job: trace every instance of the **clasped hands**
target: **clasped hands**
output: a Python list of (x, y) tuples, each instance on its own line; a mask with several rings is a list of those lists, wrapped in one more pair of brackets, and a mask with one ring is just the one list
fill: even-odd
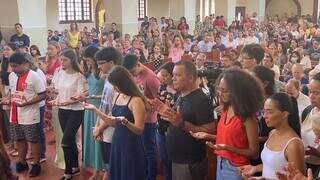
[(148, 101), (152, 107), (152, 108), (156, 110), (163, 120), (170, 122), (173, 125), (177, 127), (181, 126), (182, 125), (184, 121), (183, 121), (182, 117), (179, 106), (177, 110), (177, 111), (169, 107), (170, 106), (162, 102), (157, 98), (153, 99), (148, 99)]

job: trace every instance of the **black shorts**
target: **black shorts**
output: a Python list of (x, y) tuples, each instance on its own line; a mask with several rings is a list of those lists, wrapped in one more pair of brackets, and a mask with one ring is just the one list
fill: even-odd
[(11, 132), (10, 130), (12, 139), (16, 142), (24, 140), (28, 142), (34, 143), (38, 143), (39, 142), (40, 128), (40, 123), (32, 124), (28, 125), (16, 124), (12, 124), (12, 123), (10, 124)]

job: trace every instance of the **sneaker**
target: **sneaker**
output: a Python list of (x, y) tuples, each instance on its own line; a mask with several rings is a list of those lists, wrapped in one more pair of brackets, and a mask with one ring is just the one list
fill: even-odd
[(80, 174), (80, 169), (78, 168), (72, 168), (72, 176), (75, 176)]
[(70, 174), (63, 174), (65, 175), (61, 176), (60, 180), (71, 180), (72, 179), (72, 175)]
[(26, 164), (24, 164), (20, 162), (19, 161), (16, 165), (16, 172), (18, 173), (29, 170), (29, 168), (27, 162), (24, 163)]
[(42, 163), (46, 161), (47, 160), (46, 157), (40, 158), (40, 161), (38, 162)]
[(32, 167), (29, 173), (29, 177), (34, 177), (38, 176), (41, 172), (41, 168), (40, 164), (32, 164)]

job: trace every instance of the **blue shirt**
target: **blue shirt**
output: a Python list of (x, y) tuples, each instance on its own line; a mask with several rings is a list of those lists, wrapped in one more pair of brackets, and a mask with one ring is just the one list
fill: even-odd
[(16, 46), (20, 48), (21, 47), (29, 47), (30, 45), (30, 39), (27, 35), (23, 34), (22, 36), (18, 36), (16, 33), (15, 35), (11, 36), (10, 41), (11, 42), (15, 44)]

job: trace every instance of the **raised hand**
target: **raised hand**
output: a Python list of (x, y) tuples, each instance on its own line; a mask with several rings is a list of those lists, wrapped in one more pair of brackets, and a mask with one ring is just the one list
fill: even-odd
[(240, 173), (243, 178), (247, 179), (254, 175), (256, 172), (255, 166), (249, 165), (243, 165), (245, 166), (241, 166), (236, 169), (240, 172)]
[(216, 136), (214, 135), (208, 134), (210, 133), (203, 132), (199, 132), (193, 133), (191, 130), (190, 132), (191, 136), (192, 136), (197, 139), (202, 140), (210, 140), (208, 139), (213, 140), (215, 140)]
[(96, 108), (93, 104), (85, 103), (83, 103), (82, 106), (86, 109), (91, 110), (95, 110)]
[(100, 141), (102, 141), (103, 137), (102, 139), (102, 132), (104, 131), (100, 131), (102, 130), (98, 127), (94, 127), (92, 132), (93, 136), (93, 139)]

